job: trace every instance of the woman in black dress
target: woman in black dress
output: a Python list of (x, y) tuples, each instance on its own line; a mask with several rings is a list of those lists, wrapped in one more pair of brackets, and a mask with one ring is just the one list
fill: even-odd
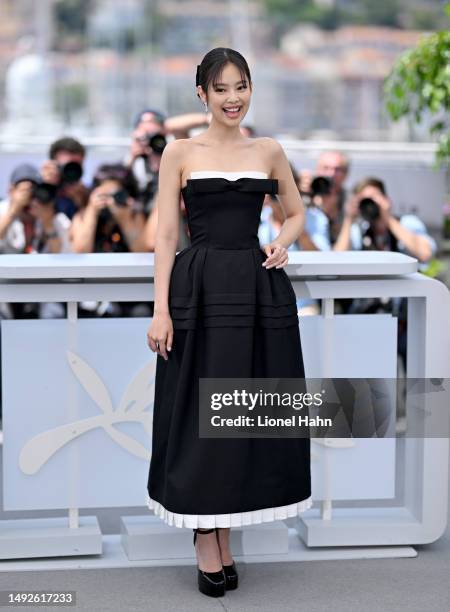
[[(193, 528), (198, 564), (199, 591), (216, 597), (237, 586), (237, 572), (229, 548), (230, 527), (285, 519), (311, 508), (310, 438), (198, 438), (198, 404), (199, 378), (305, 378), (295, 294), (284, 268), (288, 261), (287, 248), (299, 236), (304, 224), (304, 207), (283, 148), (272, 138), (245, 138), (239, 126), (249, 107), (252, 85), (248, 64), (241, 54), (229, 48), (216, 48), (207, 53), (197, 68), (197, 95), (213, 116), (208, 129), (196, 137), (172, 141), (165, 147), (161, 161), (157, 202), (159, 215), (155, 253), (155, 309), (147, 339), (151, 350), (157, 352), (151, 462), (148, 481), (148, 507), (170, 525)], [(277, 194), (287, 217), (275, 241), (261, 247), (257, 235), (263, 201), (266, 193)], [(187, 210), (191, 245), (176, 254), (180, 190)]]

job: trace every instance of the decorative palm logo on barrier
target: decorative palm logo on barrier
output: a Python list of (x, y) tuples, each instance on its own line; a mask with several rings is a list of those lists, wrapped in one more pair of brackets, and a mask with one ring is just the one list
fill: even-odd
[(77, 354), (68, 350), (67, 355), (69, 365), (81, 385), (101, 410), (102, 414), (64, 425), (41, 433), (29, 440), (23, 447), (19, 456), (19, 467), (26, 474), (34, 474), (56, 453), (67, 444), (85, 433), (99, 427), (103, 428), (108, 435), (125, 450), (149, 462), (152, 453), (135, 439), (115, 428), (115, 423), (132, 422), (138, 422), (142, 424), (150, 438), (152, 427), (152, 413), (147, 408), (153, 405), (156, 359), (152, 360), (143, 367), (131, 381), (124, 393), (116, 409), (114, 409), (109, 391), (95, 370)]

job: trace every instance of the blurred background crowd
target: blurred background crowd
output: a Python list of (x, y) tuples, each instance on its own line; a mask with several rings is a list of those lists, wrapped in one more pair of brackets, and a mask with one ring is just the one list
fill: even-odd
[[(377, 250), (402, 252), (418, 259), (420, 271), (448, 283), (446, 262), (450, 248), (450, 211), (448, 183), (450, 96), (448, 62), (450, 56), (449, 3), (438, 0), (175, 0), (41, 0), (0, 0), (0, 255), (15, 253), (83, 253), (154, 252), (158, 216), (157, 201), (159, 165), (164, 148), (171, 139), (187, 138), (206, 129), (212, 117), (199, 111), (194, 82), (195, 66), (209, 49), (220, 45), (236, 48), (248, 59), (254, 84), (251, 107), (241, 128), (247, 137), (271, 136), (283, 143), (291, 165), (292, 173), (306, 207), (306, 226), (289, 250)], [(406, 366), (406, 300), (336, 300), (336, 313), (392, 312), (399, 320), (399, 355)], [(153, 316), (153, 303), (80, 302), (79, 317)], [(66, 314), (64, 303), (0, 304), (0, 318), (63, 318)], [(285, 216), (276, 197), (265, 196), (259, 230), (261, 245), (276, 237)], [(178, 252), (190, 244), (186, 212), (180, 192)], [(318, 300), (298, 299), (300, 316), (320, 313)]]
[[(2, 253), (96, 253), (153, 252), (158, 218), (157, 194), (159, 165), (166, 142), (202, 124), (206, 128), (211, 118), (208, 114), (190, 114), (166, 118), (160, 110), (143, 109), (136, 117), (130, 137), (129, 150), (125, 158), (98, 166), (89, 185), (83, 181), (83, 166), (87, 150), (81, 141), (66, 135), (51, 143), (46, 160), (39, 167), (27, 162), (18, 164), (12, 171), (7, 195), (0, 204), (0, 248)], [(399, 215), (394, 213), (388, 187), (380, 176), (366, 176), (352, 185), (346, 184), (351, 162), (347, 155), (338, 150), (325, 150), (318, 156), (315, 170), (297, 168), (291, 163), (293, 176), (306, 206), (306, 223), (303, 231), (290, 247), (290, 251), (307, 250), (385, 250), (406, 253), (418, 259), (422, 270), (438, 251), (437, 244), (418, 215), (410, 213)], [(152, 304), (81, 302), (80, 316), (151, 316)], [(264, 201), (259, 228), (260, 244), (271, 242), (278, 234), (285, 215), (276, 196), (267, 194)], [(55, 318), (65, 316), (64, 303), (2, 304), (2, 317), (32, 317)], [(377, 300), (343, 302), (339, 304), (343, 312), (368, 312), (387, 311), (394, 306)], [(185, 206), (180, 192), (178, 252), (190, 244), (189, 231)], [(298, 303), (300, 315), (319, 313), (319, 304), (314, 300), (301, 299)], [(256, 129), (244, 124), (240, 129), (250, 138), (256, 137)]]

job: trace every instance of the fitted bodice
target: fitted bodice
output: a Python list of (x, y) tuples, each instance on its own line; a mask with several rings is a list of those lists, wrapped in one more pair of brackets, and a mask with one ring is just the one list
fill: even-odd
[(199, 246), (228, 249), (259, 248), (258, 230), (263, 202), (266, 193), (277, 194), (278, 180), (269, 178), (265, 172), (250, 170), (234, 172), (204, 170), (192, 172), (185, 186), (181, 190), (185, 204), (192, 247)]

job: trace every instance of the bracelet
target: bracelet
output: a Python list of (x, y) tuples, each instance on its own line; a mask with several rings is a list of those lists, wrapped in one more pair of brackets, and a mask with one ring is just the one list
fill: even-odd
[(56, 238), (58, 237), (58, 233), (55, 231), (54, 231), (50, 233), (44, 233), (43, 235), (45, 239), (49, 239)]

